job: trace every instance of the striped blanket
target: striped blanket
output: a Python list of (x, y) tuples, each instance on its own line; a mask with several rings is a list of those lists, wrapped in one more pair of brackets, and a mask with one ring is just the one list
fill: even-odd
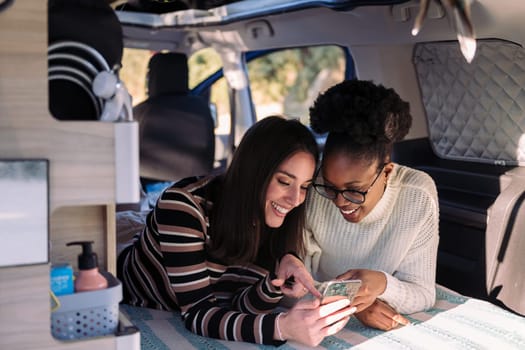
[[(511, 313), (497, 306), (481, 300), (465, 297), (443, 287), (437, 287), (437, 301), (434, 307), (424, 312), (407, 315), (412, 324), (388, 332), (380, 331), (363, 326), (357, 319), (352, 318), (343, 330), (333, 336), (326, 337), (318, 347), (310, 348), (290, 341), (278, 348), (282, 350), (327, 349), (331, 350), (354, 349), (463, 349), (525, 349), (525, 318)], [(121, 309), (130, 320), (140, 329), (141, 350), (184, 350), (188, 349), (225, 350), (275, 349), (271, 346), (218, 340), (196, 335), (186, 330), (178, 313), (168, 312), (122, 305)]]

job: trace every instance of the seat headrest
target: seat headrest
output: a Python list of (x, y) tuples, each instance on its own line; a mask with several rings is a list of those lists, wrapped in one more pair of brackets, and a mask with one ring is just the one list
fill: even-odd
[(148, 93), (149, 97), (170, 94), (187, 94), (188, 90), (188, 67), (186, 54), (169, 52), (171, 53), (157, 53), (150, 59), (148, 67)]

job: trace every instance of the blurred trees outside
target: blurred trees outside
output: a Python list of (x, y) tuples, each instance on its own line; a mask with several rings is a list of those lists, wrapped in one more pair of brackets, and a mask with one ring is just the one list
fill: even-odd
[[(334, 84), (343, 80), (345, 71), (345, 56), (343, 51), (340, 47), (333, 45), (329, 46), (317, 46), (285, 49), (276, 51), (251, 61), (248, 66), (252, 96), (256, 108), (258, 120), (270, 114), (280, 113), (289, 117), (298, 118), (306, 125), (308, 125), (308, 109), (318, 94)], [(273, 104), (274, 108), (264, 108)]]
[(147, 96), (147, 85), (146, 83), (149, 60), (153, 52), (146, 50), (125, 48), (122, 59), (122, 67), (119, 72), (120, 79), (124, 82), (129, 93), (131, 93), (133, 105), (135, 105), (145, 100)]

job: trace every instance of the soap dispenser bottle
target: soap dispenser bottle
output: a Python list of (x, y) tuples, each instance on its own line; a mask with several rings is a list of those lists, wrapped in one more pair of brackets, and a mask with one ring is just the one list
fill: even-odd
[(107, 288), (108, 284), (107, 280), (104, 276), (100, 274), (98, 267), (97, 255), (92, 250), (93, 241), (78, 241), (74, 242), (70, 242), (66, 244), (67, 246), (76, 245), (82, 245), (82, 252), (78, 257), (78, 274), (74, 281), (75, 292), (80, 292), (98, 290)]

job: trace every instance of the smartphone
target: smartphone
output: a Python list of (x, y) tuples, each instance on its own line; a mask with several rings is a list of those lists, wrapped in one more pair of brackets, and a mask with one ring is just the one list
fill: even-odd
[(361, 280), (331, 280), (333, 281), (322, 282), (317, 288), (322, 295), (321, 300), (321, 305), (328, 303), (344, 298), (348, 298), (352, 302), (361, 285)]

